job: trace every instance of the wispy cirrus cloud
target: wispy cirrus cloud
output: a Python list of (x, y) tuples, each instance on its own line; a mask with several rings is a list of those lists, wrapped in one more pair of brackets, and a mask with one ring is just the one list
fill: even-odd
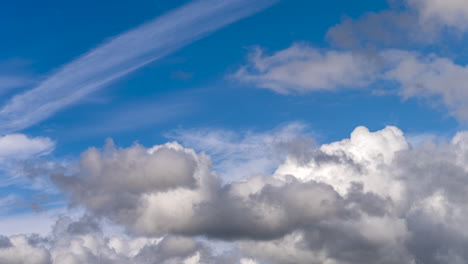
[(280, 0), (196, 0), (122, 34), (101, 45), (60, 68), (36, 87), (16, 96), (0, 109), (1, 133), (7, 133), (23, 129), (42, 121), (63, 108), (78, 101), (85, 96), (138, 69), (145, 65), (163, 57), (221, 28), (264, 9)]

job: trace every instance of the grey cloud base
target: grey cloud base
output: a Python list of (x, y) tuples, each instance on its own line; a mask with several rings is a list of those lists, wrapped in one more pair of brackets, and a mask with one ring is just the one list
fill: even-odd
[[(468, 259), (465, 250), (468, 238), (464, 225), (468, 219), (468, 211), (464, 205), (468, 199), (467, 195), (468, 167), (465, 162), (468, 155), (468, 133), (458, 133), (450, 143), (426, 143), (413, 148), (398, 128), (392, 126), (373, 133), (360, 126), (346, 139), (306, 151), (293, 152), (296, 148), (290, 148), (289, 154), (272, 175), (256, 175), (232, 182), (222, 183), (218, 174), (213, 171), (209, 156), (184, 147), (174, 142), (149, 148), (138, 145), (122, 149), (115, 147), (111, 141), (103, 150), (92, 148), (82, 154), (78, 172), (73, 175), (52, 175), (53, 182), (69, 195), (71, 205), (84, 208), (89, 216), (75, 223), (61, 219), (54, 230), (67, 233), (35, 242), (26, 236), (1, 238), (0, 260), (18, 256), (22, 256), (19, 252), (31, 252), (45, 261), (28, 263), (68, 263), (63, 260), (57, 262), (58, 256), (67, 256), (72, 253), (56, 253), (72, 249), (72, 244), (81, 245), (83, 249), (73, 253), (73, 259), (88, 258), (86, 263), (105, 263), (103, 259), (109, 259), (109, 263), (240, 263), (365, 263), (465, 263)], [(99, 220), (107, 220), (123, 226), (131, 237), (143, 237), (147, 238), (122, 240), (106, 238), (99, 229)], [(224, 254), (215, 254), (199, 238), (209, 241), (227, 241), (234, 245), (234, 250)]]

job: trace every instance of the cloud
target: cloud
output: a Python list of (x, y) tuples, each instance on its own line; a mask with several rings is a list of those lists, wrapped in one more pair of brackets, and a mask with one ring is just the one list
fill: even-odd
[(326, 34), (326, 38), (333, 46), (341, 48), (362, 49), (370, 51), (378, 50), (384, 48), (408, 48), (432, 46), (434, 48), (440, 48), (439, 44), (443, 43), (445, 39), (455, 36), (458, 37), (466, 32), (468, 19), (468, 7), (465, 1), (461, 0), (399, 0), (395, 1), (388, 1), (392, 4), (389, 9), (378, 12), (369, 12), (356, 19), (346, 17), (338, 24), (330, 28)]
[(461, 65), (448, 58), (440, 57), (435, 54), (425, 55), (417, 52), (392, 49), (385, 49), (371, 55), (360, 52), (338, 51), (329, 51), (321, 55), (317, 50), (310, 47), (298, 44), (293, 45), (270, 56), (255, 54), (251, 56), (246, 66), (241, 67), (234, 76), (236, 80), (254, 85), (259, 88), (268, 88), (280, 93), (313, 92), (320, 90), (372, 89), (373, 85), (380, 83), (385, 83), (387, 88), (400, 95), (403, 99), (414, 98), (424, 99), (441, 104), (447, 109), (451, 115), (462, 121), (466, 121), (468, 117), (468, 95), (466, 88), (468, 70), (466, 65)]
[(8, 134), (0, 137), (0, 172), (3, 178), (0, 187), (3, 187), (21, 183), (21, 184), (26, 183), (28, 185), (32, 184), (23, 177), (22, 167), (21, 164), (26, 161), (39, 158), (51, 153), (55, 147), (55, 142), (49, 138), (45, 137), (37, 137), (33, 138), (23, 134)]
[[(295, 141), (287, 141), (272, 148), (287, 153), (272, 174), (261, 174), (223, 183), (219, 174), (213, 170), (209, 156), (173, 142), (148, 148), (138, 145), (120, 149), (110, 143), (102, 149), (91, 148), (83, 153), (74, 174), (54, 174), (51, 179), (70, 197), (70, 205), (84, 209), (86, 216), (78, 221), (61, 221), (60, 228), (55, 227), (55, 237), (46, 244), (35, 238), (17, 250), (47, 249), (53, 263), (96, 262), (97, 256), (112, 263), (144, 263), (155, 259), (167, 263), (238, 263), (241, 259), (248, 263), (330, 263), (337, 264), (372, 263), (417, 263), (466, 262), (468, 258), (465, 248), (468, 244), (468, 233), (465, 229), (468, 213), (465, 207), (468, 190), (468, 132), (459, 132), (451, 141), (435, 143), (428, 141), (412, 146), (399, 128), (390, 126), (373, 133), (364, 127), (357, 127), (348, 138), (319, 146), (309, 145), (307, 151), (295, 147)], [(100, 223), (103, 219), (123, 227), (130, 236), (127, 240), (106, 238), (100, 231)], [(228, 241), (234, 247), (227, 253), (215, 254), (198, 236), (209, 242)], [(129, 242), (143, 236), (145, 243)], [(164, 238), (163, 242), (154, 242), (153, 238)], [(221, 150), (237, 149), (220, 146)], [(12, 246), (3, 240), (11, 252)]]
[(19, 264), (27, 263), (34, 264), (50, 264), (50, 256), (48, 252), (45, 248), (41, 247), (35, 247), (30, 244), (28, 240), (25, 236), (14, 236), (9, 238), (8, 239), (8, 245), (0, 248), (0, 262), (4, 263)]
[(138, 69), (149, 63), (161, 58), (209, 34), (238, 20), (253, 14), (273, 4), (276, 0), (258, 0), (254, 1), (238, 0), (219, 1), (215, 0), (197, 0), (168, 13), (136, 28), (122, 34), (101, 45), (58, 69), (36, 87), (16, 96), (0, 109), (0, 118), (3, 133), (20, 130), (35, 124), (44, 120), (58, 111), (78, 101), (85, 96)]
[(436, 34), (421, 26), (416, 15), (408, 10), (391, 9), (378, 12), (370, 12), (365, 14), (357, 19), (345, 17), (340, 23), (330, 28), (327, 32), (325, 39), (331, 43), (334, 47), (357, 50), (361, 50), (374, 51), (383, 48), (409, 48), (415, 45), (426, 45), (434, 43), (436, 39)]
[(442, 102), (449, 110), (452, 115), (463, 121), (468, 120), (468, 103), (467, 105), (468, 93), (466, 87), (468, 70), (468, 66), (464, 65), (458, 65), (451, 60), (446, 58), (441, 58), (434, 55), (426, 57), (420, 55), (416, 53), (406, 53), (406, 55), (396, 64), (394, 68), (385, 73), (384, 79), (397, 82), (400, 87), (400, 93), (405, 99), (413, 97), (420, 98), (435, 98)]
[[(215, 176), (210, 170), (211, 163), (208, 157), (204, 155), (197, 155), (193, 150), (185, 149), (177, 143), (170, 143), (149, 149), (137, 145), (127, 149), (116, 149), (111, 145), (107, 146), (106, 153), (102, 153), (95, 149), (91, 149), (84, 153), (80, 165), (80, 175), (73, 177), (58, 174), (53, 176), (53, 181), (71, 195), (73, 204), (86, 205), (94, 214), (109, 217), (126, 226), (135, 233), (161, 235), (179, 228), (184, 229), (192, 223), (191, 217), (194, 213), (192, 207), (197, 205), (208, 199), (212, 188), (218, 184)], [(173, 206), (180, 206), (185, 211), (173, 210)], [(154, 224), (153, 216), (158, 219)], [(110, 182), (106, 180), (114, 179)], [(119, 198), (115, 196), (119, 193)]]
[(375, 77), (375, 66), (373, 62), (364, 56), (350, 52), (330, 51), (321, 51), (304, 44), (293, 44), (291, 47), (277, 52), (272, 55), (265, 55), (262, 49), (256, 48), (248, 57), (248, 64), (240, 68), (232, 77), (236, 80), (252, 84), (260, 88), (268, 88), (280, 93), (302, 92), (356, 88), (366, 87)]
[(229, 255), (215, 255), (205, 243), (192, 238), (173, 236), (166, 236), (158, 238), (149, 238), (139, 237), (129, 238), (123, 234), (108, 236), (102, 230), (100, 224), (88, 217), (85, 216), (79, 219), (75, 219), (68, 217), (60, 217), (53, 225), (53, 231), (46, 236), (32, 235), (15, 235), (8, 237), (0, 237), (0, 259), (1, 263), (54, 264), (75, 264), (79, 263), (102, 264), (150, 264), (154, 263), (169, 264), (195, 264), (199, 263), (216, 264), (220, 263), (227, 264), (233, 264), (238, 262), (231, 261)]
[(419, 15), (419, 19), (422, 24), (431, 25), (440, 25), (454, 28), (462, 32), (466, 31), (468, 28), (467, 24), (468, 22), (468, 5), (465, 1), (461, 0), (407, 0), (407, 5), (417, 11)]
[[(402, 4), (394, 4), (387, 10), (367, 13), (357, 19), (346, 18), (340, 23), (330, 28), (325, 38), (331, 42), (332, 48), (320, 50), (303, 43), (296, 43), (287, 48), (267, 55), (262, 48), (257, 48), (248, 55), (247, 63), (232, 75), (233, 79), (258, 88), (267, 88), (283, 94), (323, 91), (334, 91), (350, 89), (372, 89), (373, 85), (383, 86), (405, 98), (420, 98), (445, 107), (451, 115), (461, 121), (468, 120), (465, 89), (466, 77), (466, 65), (457, 63), (454, 59), (445, 57), (439, 54), (453, 53), (459, 57), (460, 52), (454, 50), (457, 44), (446, 45), (456, 39), (463, 39), (468, 19), (468, 6), (465, 1), (455, 0), (444, 1), (436, 0), (405, 0), (390, 2)], [(418, 47), (421, 52), (414, 52)], [(428, 50), (435, 53), (427, 53)]]
[(30, 158), (35, 156), (39, 156), (49, 154), (53, 150), (55, 146), (55, 142), (49, 138), (45, 137), (34, 137), (36, 138), (29, 137), (23, 134), (7, 134), (9, 135), (0, 136), (0, 161), (10, 160), (15, 159), (25, 159)]
[(272, 174), (279, 164), (288, 154), (295, 153), (299, 159), (307, 153), (315, 144), (311, 137), (306, 134), (307, 125), (299, 122), (295, 122), (287, 124), (266, 132), (245, 131), (241, 133), (236, 133), (222, 129), (210, 128), (183, 130), (175, 130), (168, 134), (167, 137), (181, 142), (184, 146), (205, 151), (213, 160), (214, 168), (225, 182), (240, 181), (238, 180), (246, 179), (255, 174)]

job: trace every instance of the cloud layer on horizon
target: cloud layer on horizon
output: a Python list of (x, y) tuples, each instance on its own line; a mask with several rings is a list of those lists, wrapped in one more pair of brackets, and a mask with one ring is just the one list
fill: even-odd
[[(223, 184), (219, 176), (212, 168), (210, 157), (174, 142), (147, 148), (137, 145), (127, 148), (117, 148), (111, 142), (101, 150), (92, 148), (82, 154), (77, 173), (72, 175), (53, 174), (52, 181), (70, 196), (70, 206), (85, 208), (87, 220), (73, 228), (76, 232), (98, 232), (105, 249), (112, 240), (97, 231), (98, 221), (105, 220), (122, 226), (131, 237), (146, 237), (150, 239), (165, 237), (183, 237), (196, 240), (187, 244), (199, 245), (197, 237), (204, 237), (208, 240), (228, 241), (234, 245), (233, 251), (219, 255), (210, 250), (208, 246), (193, 246), (190, 254), (181, 249), (178, 261), (189, 257), (217, 259), (212, 262), (199, 260), (192, 263), (236, 263), (245, 257), (244, 263), (333, 263), (343, 264), (374, 263), (462, 263), (468, 260), (464, 249), (468, 243), (468, 237), (463, 224), (468, 218), (468, 212), (464, 206), (468, 176), (466, 161), (468, 154), (468, 133), (460, 132), (449, 142), (434, 143), (426, 142), (416, 147), (409, 144), (401, 130), (395, 127), (389, 127), (372, 133), (366, 127), (357, 127), (349, 138), (317, 147), (310, 146), (309, 151), (289, 151), (285, 160), (279, 163), (275, 172), (270, 175), (255, 175)], [(64, 263), (52, 260), (58, 244), (35, 244), (26, 238), (13, 237), (6, 239), (0, 255), (17, 250), (43, 250), (48, 263)], [(104, 255), (90, 249), (97, 244), (80, 237), (77, 241), (84, 241), (75, 258)], [(142, 259), (121, 255), (123, 263), (153, 263)], [(156, 249), (143, 251), (160, 256)]]

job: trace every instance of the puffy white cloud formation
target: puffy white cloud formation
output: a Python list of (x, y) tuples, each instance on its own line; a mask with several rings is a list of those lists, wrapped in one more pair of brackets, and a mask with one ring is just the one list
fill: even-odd
[(374, 64), (365, 57), (348, 52), (332, 51), (321, 51), (304, 44), (295, 44), (288, 48), (277, 52), (271, 56), (265, 55), (262, 49), (256, 48), (248, 57), (248, 65), (240, 68), (232, 77), (243, 82), (251, 83), (261, 88), (266, 88), (274, 90), (281, 93), (298, 92), (305, 92), (313, 90), (335, 90), (340, 88), (361, 87), (365, 86), (373, 80), (374, 76)]
[(32, 157), (38, 155), (42, 155), (50, 153), (55, 147), (55, 143), (51, 139), (44, 137), (40, 137), (32, 138), (27, 136), (23, 134), (7, 134), (9, 135), (0, 136), (0, 161), (15, 159), (24, 159)]
[[(415, 52), (387, 49), (371, 55), (358, 52), (345, 51), (337, 52), (331, 51), (321, 57), (316, 49), (303, 45), (295, 44), (270, 56), (252, 54), (247, 66), (242, 67), (235, 75), (238, 80), (253, 84), (260, 88), (269, 88), (280, 93), (311, 92), (321, 89), (327, 90), (344, 89), (368, 89), (378, 82), (386, 82), (389, 87), (393, 87), (405, 99), (413, 97), (418, 98), (431, 99), (441, 103), (449, 110), (450, 114), (463, 121), (468, 120), (468, 93), (465, 86), (468, 80), (468, 70), (466, 65), (460, 65), (448, 58), (439, 57), (435, 55), (425, 56)], [(329, 60), (324, 57), (333, 58)]]
[(62, 217), (55, 224), (52, 232), (49, 236), (29, 235), (19, 235), (8, 237), (0, 237), (0, 263), (17, 264), (78, 264), (82, 263), (97, 264), (152, 264), (156, 263), (169, 264), (234, 263), (223, 256), (218, 257), (213, 255), (209, 247), (202, 243), (191, 238), (171, 236), (167, 236), (160, 238), (130, 238), (121, 235), (108, 237), (101, 231), (100, 226), (95, 220), (87, 217), (75, 221), (68, 217)]
[(430, 98), (440, 98), (440, 101), (448, 108), (452, 115), (465, 122), (468, 118), (468, 93), (466, 87), (468, 80), (468, 66), (456, 64), (452, 60), (435, 56), (423, 57), (415, 53), (396, 51), (383, 52), (383, 56), (387, 58), (391, 61), (396, 62), (390, 70), (384, 73), (383, 79), (397, 82), (400, 86), (400, 94), (405, 98), (415, 97)]
[[(232, 75), (233, 79), (261, 88), (266, 88), (281, 93), (299, 93), (319, 91), (330, 91), (356, 89), (368, 89), (373, 86), (381, 88), (383, 83), (390, 90), (396, 85), (396, 89), (403, 98), (415, 97), (435, 100), (442, 103), (453, 116), (462, 121), (468, 120), (468, 95), (465, 88), (467, 69), (466, 64), (458, 64), (454, 58), (464, 58), (463, 44), (468, 28), (468, 2), (464, 0), (392, 0), (389, 9), (378, 12), (369, 12), (356, 19), (346, 18), (340, 23), (330, 28), (325, 37), (331, 43), (332, 49), (318, 49), (303, 43), (290, 45), (290, 47), (267, 55), (262, 48), (256, 48), (248, 55), (247, 63)], [(412, 50), (420, 50), (426, 54), (417, 54)]]
[(394, 201), (398, 201), (404, 198), (402, 191), (402, 183), (396, 180), (393, 175), (382, 169), (382, 167), (390, 165), (393, 161), (395, 155), (400, 151), (409, 149), (409, 145), (403, 136), (403, 134), (397, 127), (390, 127), (375, 133), (370, 132), (366, 127), (358, 127), (351, 134), (350, 138), (329, 144), (322, 145), (318, 151), (309, 162), (303, 163), (299, 162), (293, 157), (288, 158), (277, 170), (274, 174), (278, 177), (283, 177), (292, 175), (304, 182), (313, 181), (322, 182), (333, 186), (335, 190), (344, 196), (350, 191), (354, 190), (352, 185), (357, 184), (365, 183), (362, 187), (364, 192), (370, 192), (378, 194), (384, 198), (389, 198)]
[(26, 263), (31, 264), (46, 264), (50, 263), (50, 254), (45, 248), (41, 247), (36, 247), (32, 245), (26, 236), (19, 235), (8, 238), (5, 237), (1, 239), (2, 243), (0, 243), (0, 263), (18, 264), (22, 264)]
[(465, 32), (468, 28), (468, 3), (463, 0), (406, 0), (409, 6), (417, 11), (419, 15), (420, 21), (423, 24), (430, 24), (432, 25), (437, 24), (452, 27)]
[[(340, 264), (375, 263), (453, 263), (468, 261), (466, 249), (468, 238), (464, 225), (468, 219), (468, 211), (464, 205), (467, 201), (468, 171), (468, 133), (459, 133), (448, 143), (436, 143), (427, 142), (416, 147), (409, 144), (401, 130), (393, 126), (373, 133), (363, 126), (352, 131), (351, 138), (307, 150), (289, 151), (287, 157), (272, 175), (254, 175), (243, 180), (223, 184), (218, 176), (211, 168), (210, 158), (205, 153), (198, 153), (173, 142), (149, 148), (137, 145), (124, 149), (117, 148), (111, 144), (100, 150), (93, 148), (83, 153), (77, 175), (53, 175), (53, 181), (69, 194), (73, 205), (85, 207), (91, 219), (107, 219), (125, 227), (129, 234), (149, 237), (176, 236), (174, 242), (161, 243), (138, 251), (139, 259), (185, 259), (191, 263), (232, 263), (236, 261), (266, 263), (327, 263)], [(202, 236), (210, 240), (232, 241), (238, 247), (239, 253), (221, 258), (207, 253), (188, 240), (178, 239)], [(179, 246), (170, 253), (156, 253), (164, 248)], [(66, 230), (80, 233), (82, 229), (93, 230), (77, 226)], [(137, 252), (126, 246), (118, 246), (128, 252)], [(52, 258), (59, 255), (54, 250), (50, 250)], [(74, 248), (68, 245), (63, 248)]]

